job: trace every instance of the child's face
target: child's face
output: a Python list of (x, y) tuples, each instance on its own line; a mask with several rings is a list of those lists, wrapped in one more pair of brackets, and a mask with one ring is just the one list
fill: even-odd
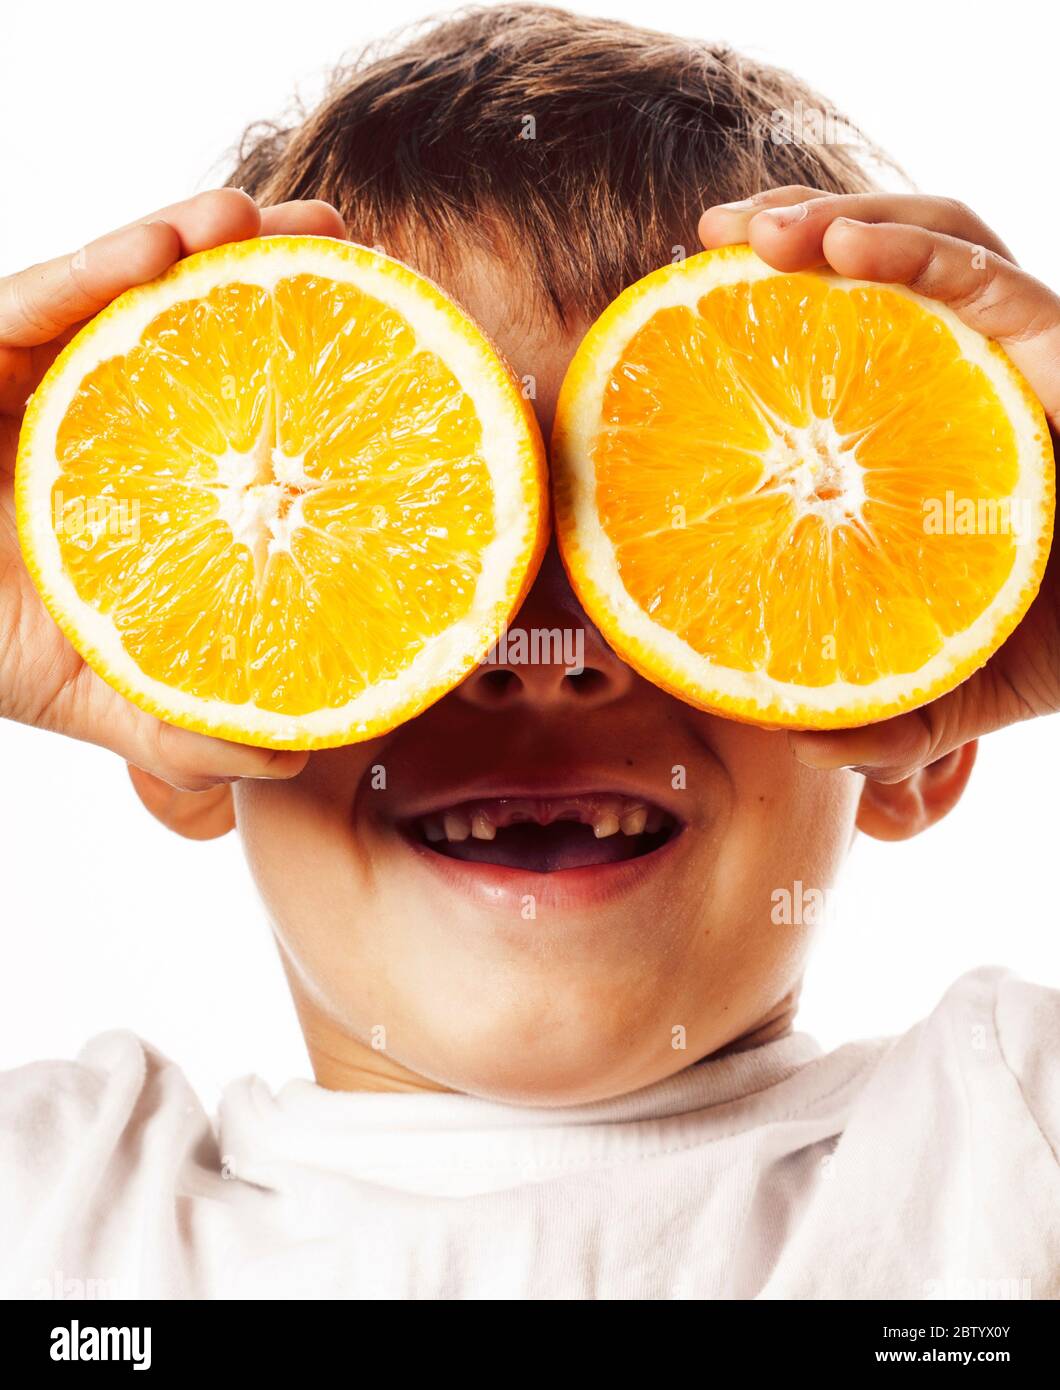
[[(636, 676), (606, 648), (580, 608), (552, 551), (514, 627), (567, 630), (584, 643), (585, 675), (569, 676), (562, 665), (485, 666), (421, 717), (370, 743), (313, 755), (304, 773), (289, 783), (245, 782), (236, 791), (238, 822), (250, 865), (272, 917), (319, 1076), (325, 1085), (383, 1069), (398, 1083), (417, 1077), (494, 1098), (552, 1103), (586, 1101), (646, 1086), (727, 1045), (766, 1038), (790, 1022), (811, 927), (774, 922), (777, 890), (797, 896), (830, 885), (852, 835), (861, 779), (850, 772), (816, 773), (794, 761), (783, 734), (764, 732), (695, 711)], [(527, 329), (483, 289), (485, 273), (451, 287), (522, 375), (533, 374), (546, 439), (558, 385), (580, 334)], [(455, 807), (505, 820), (496, 798), (518, 798), (514, 808), (543, 820), (573, 814), (610, 830), (608, 815), (646, 805), (670, 836), (597, 834), (570, 821), (499, 830), (495, 839), (428, 840), (422, 816)]]

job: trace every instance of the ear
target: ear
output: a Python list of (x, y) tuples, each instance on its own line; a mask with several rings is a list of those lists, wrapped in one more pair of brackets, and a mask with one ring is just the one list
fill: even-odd
[(185, 837), (194, 840), (208, 840), (222, 836), (235, 827), (235, 818), (230, 783), (222, 783), (206, 791), (196, 792), (177, 789), (161, 779), (129, 763), (128, 770), (131, 781), (142, 803), (151, 814), (168, 828)]
[(977, 751), (977, 742), (971, 740), (898, 782), (887, 784), (867, 778), (861, 795), (856, 822), (858, 828), (874, 838), (885, 841), (895, 841), (910, 838), (943, 818), (958, 802), (969, 780)]

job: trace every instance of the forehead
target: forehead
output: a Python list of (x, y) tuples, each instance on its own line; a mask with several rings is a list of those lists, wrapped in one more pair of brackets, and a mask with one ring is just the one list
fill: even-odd
[(448, 271), (435, 272), (432, 277), (459, 303), (492, 340), (524, 388), (535, 409), (546, 442), (551, 431), (557, 397), (566, 369), (590, 323), (580, 317), (570, 324), (560, 324), (534, 294), (533, 286), (497, 259), (470, 252), (460, 257)]

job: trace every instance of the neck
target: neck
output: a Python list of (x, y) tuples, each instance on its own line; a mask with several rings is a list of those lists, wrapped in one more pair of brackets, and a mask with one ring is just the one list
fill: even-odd
[(792, 1032), (798, 1001), (797, 989), (778, 1003), (765, 1019), (750, 1030), (729, 1042), (710, 1055), (712, 1057), (721, 1057), (753, 1049), (787, 1036)]
[(295, 1003), (316, 1083), (327, 1090), (354, 1092), (430, 1093), (451, 1092), (450, 1088), (419, 1075), (392, 1059), (384, 1050), (375, 1048), (352, 1037), (297, 990)]

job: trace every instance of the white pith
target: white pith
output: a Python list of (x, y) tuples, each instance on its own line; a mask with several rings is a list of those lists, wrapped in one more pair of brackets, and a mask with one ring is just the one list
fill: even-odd
[[(966, 630), (948, 639), (934, 657), (916, 672), (882, 676), (866, 686), (840, 680), (816, 688), (777, 680), (764, 670), (740, 671), (710, 661), (675, 633), (656, 622), (625, 589), (613, 543), (602, 526), (597, 507), (593, 445), (603, 427), (602, 404), (609, 377), (629, 342), (659, 310), (695, 304), (718, 286), (755, 282), (779, 274), (748, 250), (732, 255), (709, 255), (680, 273), (631, 288), (598, 320), (582, 345), (583, 369), (559, 433), (558, 450), (570, 495), (577, 566), (595, 606), (610, 616), (607, 631), (623, 635), (623, 654), (649, 652), (652, 668), (668, 668), (683, 693), (709, 708), (723, 701), (750, 714), (767, 714), (770, 721), (819, 710), (829, 714), (841, 708), (853, 723), (860, 712), (908, 702), (918, 693), (932, 689), (986, 648), (1033, 581), (1051, 516), (1051, 475), (1041, 461), (1050, 455), (1044, 423), (1020, 388), (1018, 374), (995, 346), (966, 326), (952, 311), (899, 286), (885, 286), (933, 313), (953, 335), (963, 356), (986, 373), (1015, 432), (1020, 468), (1011, 509), (1028, 520), (1014, 535), (1017, 555), (1008, 578), (991, 603)], [(815, 512), (831, 527), (859, 517), (865, 496), (855, 441), (841, 439), (829, 420), (817, 420), (805, 431), (772, 429), (765, 419), (772, 443), (762, 457), (766, 472), (761, 488), (788, 490), (799, 513)], [(882, 287), (821, 271), (815, 273), (840, 290)], [(822, 447), (830, 462), (823, 468), (805, 461), (821, 457)], [(820, 496), (822, 482), (834, 485), (834, 495)]]
[(861, 518), (866, 496), (863, 469), (857, 459), (855, 444), (840, 434), (830, 419), (815, 419), (806, 427), (780, 426), (779, 422), (768, 423), (769, 444), (762, 454), (763, 478), (757, 493), (785, 492), (791, 497), (795, 518), (814, 515), (830, 528)]
[(273, 442), (271, 417), (263, 427), (263, 434), (252, 450), (244, 453), (231, 450), (217, 459), (217, 482), (199, 485), (216, 494), (219, 518), (230, 526), (234, 543), (246, 546), (253, 556), (259, 578), (270, 555), (290, 550), (293, 535), (304, 522), (304, 496), (322, 485), (305, 473), (303, 458), (288, 456)]
[[(526, 421), (514, 385), (485, 338), (443, 296), (404, 267), (345, 242), (326, 238), (274, 238), (263, 238), (254, 249), (231, 260), (196, 258), (154, 284), (132, 292), (116, 314), (108, 311), (66, 351), (34, 399), (32, 445), (20, 454), (20, 523), (46, 602), (86, 659), (120, 689), (172, 720), (275, 746), (364, 735), (427, 690), (441, 694), (487, 651), (505, 621), (518, 584), (519, 563), (532, 549), (539, 514), (528, 502), (527, 483), (531, 467)], [(126, 652), (111, 619), (82, 600), (65, 571), (51, 508), (51, 491), (60, 474), (56, 453), (57, 431), (80, 383), (100, 362), (130, 351), (152, 319), (176, 303), (204, 296), (221, 284), (250, 283), (271, 291), (279, 280), (292, 275), (314, 275), (351, 285), (391, 306), (408, 321), (418, 347), (443, 360), (471, 401), (482, 426), (482, 449), (493, 492), (494, 538), (481, 554), (481, 571), (466, 617), (432, 638), (398, 676), (367, 689), (346, 704), (291, 718), (257, 706), (195, 697), (147, 676)], [(231, 451), (219, 459), (218, 482), (208, 485), (218, 498), (218, 513), (231, 527), (234, 541), (247, 545), (260, 563), (288, 545), (301, 521), (302, 495), (313, 489), (299, 458), (285, 456), (269, 435), (244, 454)]]

